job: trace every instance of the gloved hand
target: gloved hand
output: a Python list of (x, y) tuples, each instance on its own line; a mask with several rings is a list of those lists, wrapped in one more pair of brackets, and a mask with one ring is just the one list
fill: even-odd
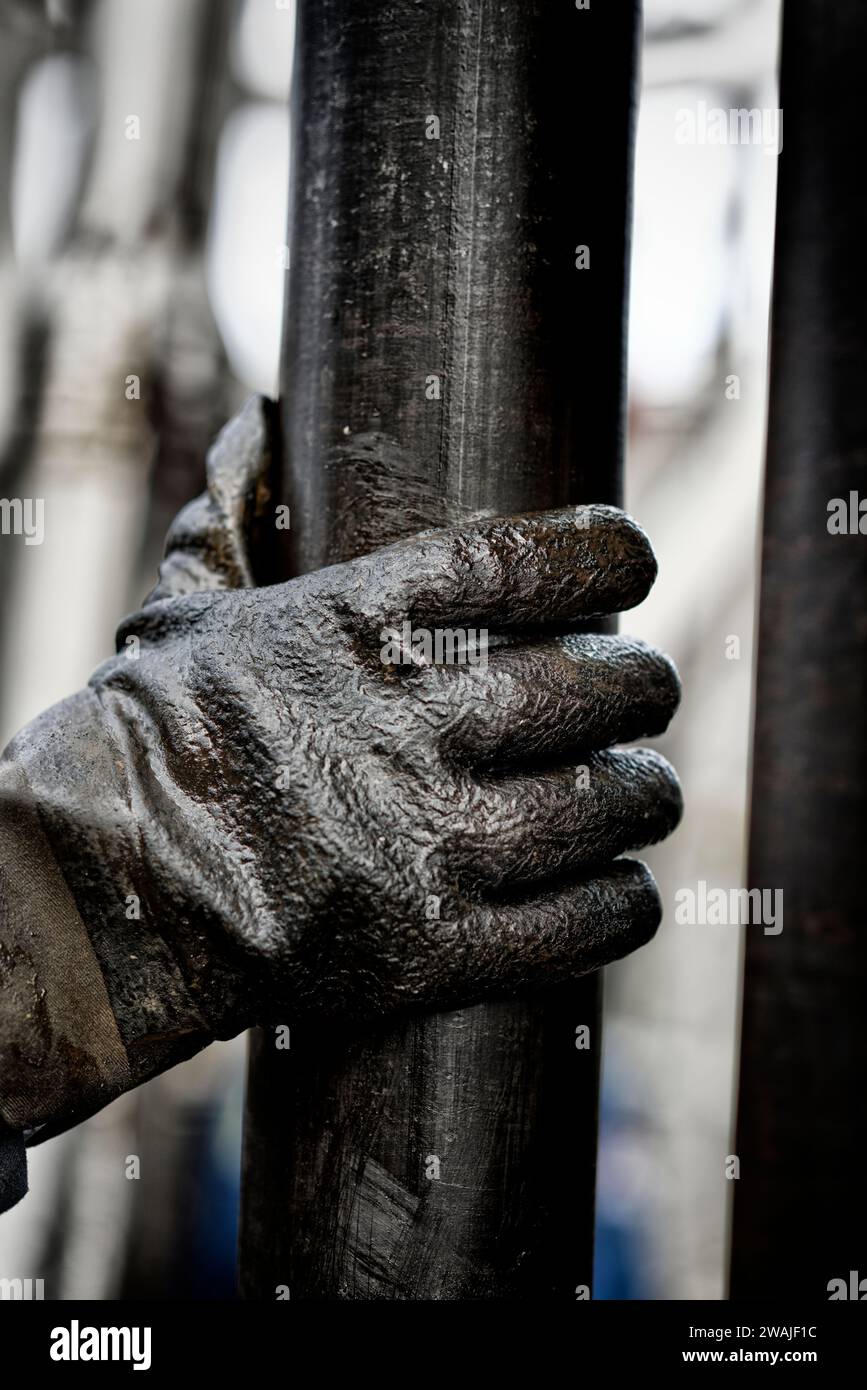
[[(666, 835), (680, 818), (680, 792), (672, 768), (652, 751), (612, 751), (610, 744), (663, 731), (678, 701), (678, 678), (669, 660), (640, 642), (613, 636), (561, 636), (584, 619), (632, 607), (647, 594), (656, 566), (644, 532), (613, 507), (588, 507), (433, 531), (289, 583), (255, 588), (245, 538), (269, 515), (267, 410), (253, 401), (210, 451), (208, 495), (180, 514), (155, 593), (119, 632), (118, 654), (98, 669), (86, 690), (46, 712), (13, 739), (0, 766), (0, 894), (7, 906), (0, 934), (0, 1121), (19, 1131), (73, 1121), (209, 1042), (255, 1023), (331, 1013), (361, 1021), (409, 1006), (447, 1008), (594, 971), (647, 941), (660, 919), (657, 892), (644, 865), (614, 857)], [(489, 629), (487, 665), (387, 664), (382, 653), (407, 621), (411, 630)]]

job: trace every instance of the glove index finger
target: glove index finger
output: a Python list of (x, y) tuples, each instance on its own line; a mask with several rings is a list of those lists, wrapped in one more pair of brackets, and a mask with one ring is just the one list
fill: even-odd
[(656, 576), (656, 561), (643, 529), (617, 508), (595, 504), (503, 518), (486, 518), (469, 525), (425, 532), (335, 569), (332, 580), (358, 614), (385, 625), (409, 619), (420, 624), (486, 624), (498, 629), (535, 629), (550, 624), (567, 624), (632, 608), (646, 596)]

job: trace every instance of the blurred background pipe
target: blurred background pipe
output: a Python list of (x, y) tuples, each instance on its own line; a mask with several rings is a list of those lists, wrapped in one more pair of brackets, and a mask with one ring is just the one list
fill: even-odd
[(867, 1063), (867, 937), (864, 907), (864, 845), (867, 814), (867, 539), (856, 531), (834, 535), (829, 529), (831, 499), (867, 498), (867, 192), (850, 162), (865, 133), (863, 75), (867, 44), (867, 11), (859, 0), (799, 0), (784, 7), (781, 77), (785, 132), (780, 163), (772, 326), (770, 403), (754, 738), (749, 886), (783, 891), (784, 927), (778, 936), (747, 928), (737, 1152), (741, 1167), (735, 1195), (731, 1288), (733, 1298), (827, 1296), (828, 1281), (865, 1268), (867, 1213), (863, 1175), (867, 1120), (862, 1099)]

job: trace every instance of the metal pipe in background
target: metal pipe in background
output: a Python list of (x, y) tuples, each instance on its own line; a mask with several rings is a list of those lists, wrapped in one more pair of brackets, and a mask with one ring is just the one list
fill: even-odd
[(867, 499), (867, 188), (857, 166), (867, 129), (862, 89), (867, 49), (867, 8), (860, 0), (794, 0), (784, 8), (782, 59), (784, 141), (780, 164), (772, 326), (770, 409), (762, 566), (749, 869), (750, 887), (783, 890), (783, 930), (776, 935), (748, 926), (737, 1142), (741, 1173), (735, 1189), (731, 1297), (827, 1297), (830, 1280), (867, 1275), (867, 1203), (864, 1180), (867, 1122), (863, 1095), (867, 1064), (867, 925), (864, 890), (867, 825), (867, 534), (859, 534), (856, 497), (853, 533), (832, 534), (829, 502), (845, 499), (848, 532), (853, 493)]
[[(282, 355), (282, 413), (292, 525), (286, 573), (299, 573), (364, 551), (421, 527), (480, 509), (503, 514), (584, 500), (620, 500), (626, 271), (639, 6), (631, 1), (586, 9), (540, 0), (398, 0), (366, 6), (354, 0), (299, 0), (294, 88), (288, 313)], [(279, 1287), (302, 1299), (567, 1298), (591, 1281), (599, 1029), (598, 984), (592, 979), (543, 997), (485, 1005), (393, 1025), (359, 1039), (298, 1027), (288, 1053), (260, 1033), (253, 1046), (247, 1109), (241, 1243), (242, 1289), (246, 1296), (271, 1299)], [(593, 1048), (577, 1050), (574, 1032), (590, 1023)]]

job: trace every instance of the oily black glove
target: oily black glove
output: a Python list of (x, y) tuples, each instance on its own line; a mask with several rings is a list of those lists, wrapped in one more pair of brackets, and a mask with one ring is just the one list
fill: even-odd
[[(86, 690), (48, 711), (16, 736), (0, 768), (0, 1121), (19, 1131), (71, 1122), (214, 1039), (229, 1037), (253, 1023), (327, 1014), (362, 1020), (408, 1006), (453, 1007), (590, 972), (646, 942), (659, 922), (658, 894), (644, 865), (614, 857), (666, 835), (680, 818), (680, 794), (674, 772), (658, 754), (609, 746), (663, 730), (678, 702), (678, 677), (668, 659), (639, 642), (610, 635), (561, 635), (585, 619), (631, 607), (645, 597), (656, 571), (644, 532), (615, 508), (593, 506), (432, 531), (289, 583), (255, 588), (246, 539), (274, 510), (268, 487), (268, 410), (252, 401), (219, 439), (209, 458), (209, 491), (175, 522), (157, 590), (119, 632), (118, 655), (98, 669)], [(425, 664), (424, 655), (462, 648), (454, 633), (469, 630), (471, 664)], [(487, 653), (472, 644), (482, 628), (492, 635)]]

